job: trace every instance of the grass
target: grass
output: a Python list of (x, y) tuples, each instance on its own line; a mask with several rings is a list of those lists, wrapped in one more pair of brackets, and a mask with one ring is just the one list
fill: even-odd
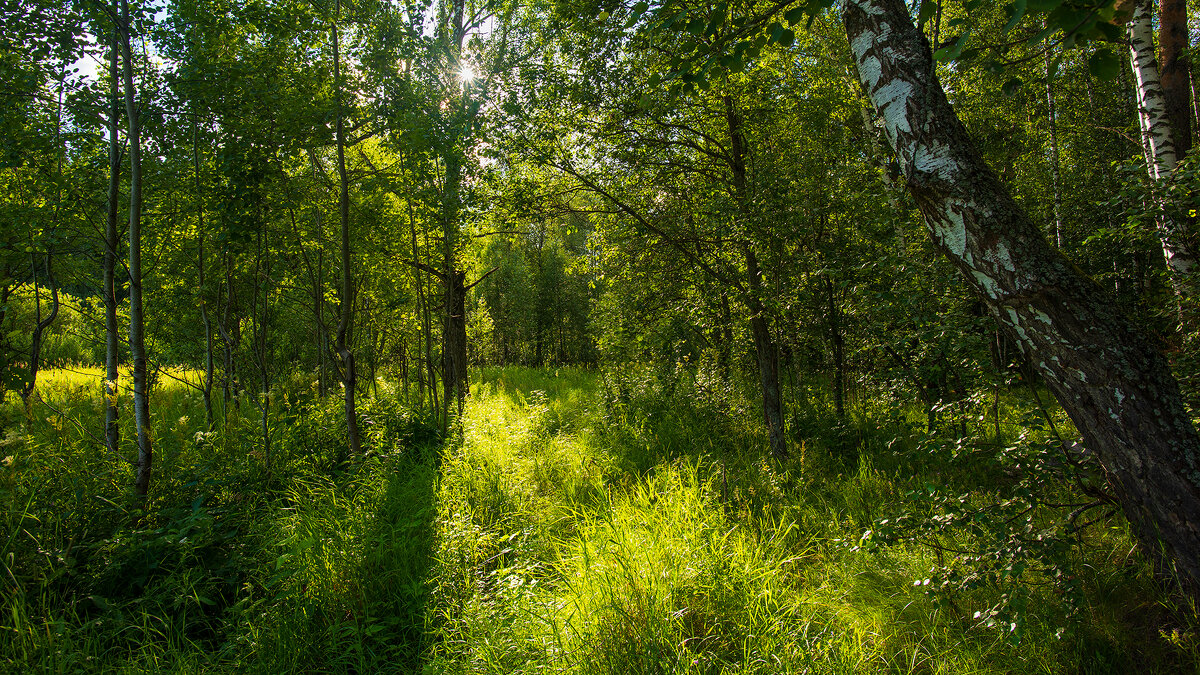
[[(153, 402), (155, 432), (162, 459), (149, 503), (130, 496), (131, 469), (105, 455), (94, 439), (100, 411), (98, 373), (53, 371), (43, 380), (42, 393), (61, 414), (38, 404), (30, 420), (12, 400), (6, 405), (0, 492), (5, 527), (0, 532), (0, 668), (21, 672), (828, 673), (1057, 673), (1198, 672), (1200, 635), (1191, 610), (1153, 580), (1119, 517), (1110, 517), (1050, 554), (1060, 568), (1038, 567), (1040, 558), (967, 557), (946, 551), (1011, 551), (953, 520), (1009, 501), (1026, 483), (1012, 465), (1040, 454), (1011, 455), (991, 438), (966, 442), (923, 436), (910, 409), (874, 410), (863, 404), (849, 420), (835, 420), (820, 400), (792, 409), (792, 458), (781, 465), (764, 460), (765, 440), (749, 395), (731, 387), (631, 368), (602, 375), (573, 369), (484, 368), (473, 375), (472, 395), (447, 440), (439, 441), (433, 420), (408, 408), (388, 385), (362, 405), (368, 455), (347, 459), (338, 401), (316, 401), (299, 379), (283, 384), (272, 404), (274, 467), (265, 473), (252, 402), (229, 408), (229, 425), (207, 433), (200, 398), (177, 380), (161, 378)], [(1033, 427), (1029, 404), (1013, 393), (1003, 401), (1004, 422)], [(1042, 505), (1028, 522), (1035, 533), (1054, 524), (1054, 514)], [(950, 570), (981, 575), (930, 593)], [(1065, 569), (1077, 594), (1064, 593), (1052, 570)], [(1000, 445), (1037, 449), (1038, 439), (1010, 440)], [(1052, 481), (1042, 487), (1059, 497), (1066, 488)]]

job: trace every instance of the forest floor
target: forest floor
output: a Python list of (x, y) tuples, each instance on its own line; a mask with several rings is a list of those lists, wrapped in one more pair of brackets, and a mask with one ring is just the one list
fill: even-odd
[(685, 376), (507, 368), (476, 371), (471, 395), (448, 440), (387, 385), (362, 406), (368, 456), (347, 459), (338, 427), (338, 405), (281, 392), (272, 404), (272, 446), (256, 439), (257, 411), (249, 400), (229, 412), (228, 432), (206, 432), (200, 396), (174, 380), (160, 382), (155, 417), (160, 462), (150, 503), (129, 496), (130, 469), (104, 453), (86, 430), (102, 407), (85, 375), (51, 374), (31, 418), (12, 400), (6, 405), (0, 486), (4, 528), (0, 530), (0, 667), (17, 672), (836, 673), (1059, 673), (1200, 672), (1200, 627), (1175, 594), (1154, 582), (1119, 517), (1107, 517), (1073, 539), (1056, 538), (1051, 516), (1018, 506), (1030, 497), (1021, 462), (1052, 471), (1056, 465), (1033, 450), (1019, 456), (980, 441), (928, 438), (901, 414), (884, 419), (865, 407), (841, 422), (815, 403), (791, 411), (792, 458), (782, 463), (768, 461), (753, 406), (743, 395)]

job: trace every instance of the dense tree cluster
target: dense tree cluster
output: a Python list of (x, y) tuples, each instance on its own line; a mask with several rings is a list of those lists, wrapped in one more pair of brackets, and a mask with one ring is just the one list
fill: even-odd
[(1044, 386), (1056, 396), (1109, 475), (1109, 487), (1150, 551), (1159, 546), (1185, 578), (1200, 579), (1200, 447), (1191, 420), (1198, 376), (1193, 261), (1197, 171), (1190, 149), (1196, 122), (1184, 3), (1114, 2), (1014, 3), (857, 0), (831, 12), (814, 3), (572, 2), (173, 0), (163, 3), (8, 2), (0, 35), (0, 376), (32, 415), (39, 367), (73, 361), (106, 364), (104, 440), (115, 457), (131, 442), (117, 433), (118, 400), (134, 397), (137, 493), (153, 490), (153, 384), (168, 365), (195, 368), (210, 427), (226, 406), (256, 406), (259, 443), (269, 473), (277, 424), (269, 413), (283, 381), (303, 377), (316, 397), (343, 396), (349, 455), (360, 452), (358, 397), (371, 395), (382, 379), (396, 382), (412, 406), (435, 411), (446, 429), (469, 391), (469, 364), (649, 366), (716, 387), (753, 386), (771, 455), (783, 460), (804, 432), (797, 401), (828, 406), (839, 419), (916, 399), (928, 431), (999, 425), (998, 391), (1015, 385)]

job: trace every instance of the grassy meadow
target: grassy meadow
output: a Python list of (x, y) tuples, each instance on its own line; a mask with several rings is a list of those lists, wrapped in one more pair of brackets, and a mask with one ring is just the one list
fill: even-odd
[[(1070, 518), (1095, 475), (1067, 471), (1049, 448), (1054, 429), (1037, 423), (1034, 401), (1017, 391), (993, 402), (991, 422), (975, 421), (964, 438), (931, 436), (916, 421), (924, 414), (895, 401), (861, 399), (841, 421), (819, 399), (789, 412), (791, 460), (771, 463), (752, 398), (689, 373), (657, 373), (631, 366), (620, 373), (514, 368), (476, 370), (465, 410), (444, 437), (433, 418), (404, 404), (404, 394), (386, 383), (362, 405), (366, 456), (347, 457), (339, 399), (316, 400), (303, 377), (283, 383), (270, 402), (271, 466), (268, 473), (255, 398), (223, 405), (218, 391), (216, 427), (209, 431), (193, 372), (159, 377), (152, 402), (157, 464), (148, 502), (132, 497), (132, 467), (102, 450), (100, 372), (81, 368), (46, 372), (30, 416), (12, 395), (1, 410), (0, 667), (9, 672), (482, 673), (1200, 673), (1200, 628), (1179, 594), (1155, 581), (1119, 517), (1100, 507), (1086, 511), (1087, 528)], [(129, 411), (123, 411), (123, 447), (132, 448)]]

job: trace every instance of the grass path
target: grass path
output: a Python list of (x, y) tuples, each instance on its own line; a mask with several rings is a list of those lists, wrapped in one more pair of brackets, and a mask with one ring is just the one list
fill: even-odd
[[(815, 673), (926, 672), (937, 673), (1070, 672), (1091, 659), (1087, 672), (1120, 672), (1129, 647), (1097, 621), (1082, 641), (1093, 653), (1080, 655), (1056, 637), (1053, 613), (1026, 622), (1020, 644), (931, 599), (918, 582), (936, 560), (931, 549), (896, 546), (867, 550), (854, 545), (888, 502), (899, 498), (898, 480), (862, 461), (851, 475), (833, 473), (837, 463), (808, 456), (809, 467), (774, 468), (745, 450), (760, 442), (753, 431), (709, 415), (699, 406), (616, 406), (593, 375), (510, 370), (485, 373), (464, 412), (462, 443), (443, 464), (438, 500), (434, 641), (426, 657), (429, 672), (718, 673), (722, 672)], [(987, 592), (959, 602), (988, 602)]]
[[(162, 464), (149, 509), (128, 498), (129, 468), (113, 462), (56, 414), (27, 420), (12, 407), (0, 491), (8, 534), (0, 532), (2, 575), (18, 592), (0, 594), (0, 669), (18, 672), (457, 673), (1023, 673), (1199, 672), (1200, 632), (1165, 610), (1170, 597), (1154, 586), (1121, 527), (1098, 528), (1084, 549), (1069, 552), (1085, 603), (1069, 622), (1062, 598), (1035, 572), (1016, 582), (981, 583), (959, 593), (927, 593), (937, 550), (867, 535), (921, 493), (962, 488), (971, 495), (959, 510), (994, 499), (995, 468), (968, 454), (966, 464), (950, 465), (907, 441), (903, 429), (868, 420), (836, 425), (802, 402), (793, 409), (794, 457), (782, 466), (764, 460), (766, 442), (750, 401), (685, 379), (675, 382), (632, 368), (623, 373), (508, 368), (477, 371), (460, 425), (447, 444), (434, 443), (431, 421), (408, 409), (389, 386), (361, 406), (368, 456), (346, 459), (339, 402), (277, 396), (277, 464), (267, 480), (253, 427), (234, 423), (228, 433), (197, 434), (204, 413), (195, 393), (165, 383), (157, 405)], [(66, 373), (46, 388), (65, 414), (87, 421), (99, 413), (95, 384)], [(1019, 623), (987, 626), (989, 609), (1017, 597), (1024, 606)], [(937, 540), (947, 547), (976, 545), (967, 535), (950, 532)]]

